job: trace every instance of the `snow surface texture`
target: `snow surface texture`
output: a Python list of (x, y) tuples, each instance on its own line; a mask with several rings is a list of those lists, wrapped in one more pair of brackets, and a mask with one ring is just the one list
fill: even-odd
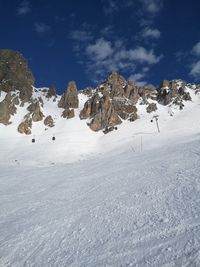
[[(31, 137), (18, 135), (14, 129), (17, 120), (7, 127), (1, 125), (0, 132), (0, 250), (0, 266), (126, 266), (200, 266), (200, 104), (199, 95), (193, 95), (193, 102), (188, 102), (183, 111), (173, 110), (174, 116), (170, 117), (165, 108), (160, 105), (158, 111), (161, 134), (157, 133), (156, 124), (150, 122), (152, 115), (145, 112), (143, 106), (138, 106), (140, 119), (133, 123), (125, 122), (114, 131), (106, 135), (92, 132), (85, 123), (77, 118), (69, 120), (64, 126), (59, 114), (54, 114), (57, 118), (56, 127), (43, 132), (41, 123), (35, 123), (36, 143), (31, 143)], [(53, 102), (48, 101), (48, 107), (53, 113)], [(54, 133), (57, 139), (53, 142), (51, 138)], [(9, 127), (13, 127), (13, 131)]]

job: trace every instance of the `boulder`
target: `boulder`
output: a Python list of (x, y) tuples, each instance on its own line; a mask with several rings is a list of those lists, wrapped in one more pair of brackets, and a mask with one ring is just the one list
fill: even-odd
[(69, 82), (67, 89), (63, 94), (61, 97), (60, 101), (58, 103), (58, 107), (63, 108), (78, 108), (79, 104), (78, 93), (77, 89), (76, 84), (74, 81), (70, 81), (72, 82)]
[(48, 115), (44, 120), (44, 125), (50, 127), (54, 127), (54, 121), (51, 115)]
[(114, 130), (117, 130), (117, 127), (112, 126), (110, 127), (106, 127), (103, 131), (104, 134), (106, 134)]
[(138, 117), (137, 113), (134, 113), (130, 114), (130, 115), (128, 120), (132, 122), (138, 119)]
[(0, 50), (0, 82), (1, 90), (7, 92), (16, 91), (17, 89), (20, 93), (19, 96), (21, 100), (26, 102), (29, 101), (32, 95), (32, 87), (34, 84), (34, 78), (31, 72), (25, 59), (19, 52), (7, 49), (4, 49)]
[(27, 109), (32, 115), (32, 120), (35, 122), (43, 120), (44, 115), (43, 114), (40, 107), (40, 103), (38, 99), (36, 102), (32, 102), (27, 108)]
[(31, 134), (32, 122), (32, 120), (30, 114), (28, 114), (24, 117), (24, 121), (20, 123), (17, 129), (19, 133), (29, 135)]
[(149, 113), (153, 112), (157, 110), (157, 106), (156, 103), (150, 103), (146, 109), (147, 112)]
[(67, 108), (63, 111), (62, 116), (64, 118), (65, 118), (69, 119), (75, 117), (74, 109), (71, 109)]
[(11, 95), (10, 91), (9, 93), (7, 93), (3, 101), (1, 102), (0, 103), (0, 123), (7, 125), (11, 123), (9, 121), (11, 116), (15, 114), (17, 109), (16, 109), (15, 105), (16, 101), (16, 96)]

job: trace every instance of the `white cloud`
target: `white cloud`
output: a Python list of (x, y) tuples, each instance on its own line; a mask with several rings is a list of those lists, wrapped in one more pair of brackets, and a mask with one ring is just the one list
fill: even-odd
[(159, 13), (163, 6), (163, 1), (161, 0), (141, 0), (139, 1), (143, 4), (145, 11), (149, 13), (149, 14), (154, 16), (155, 15), (158, 13)]
[(102, 0), (103, 6), (103, 11), (105, 15), (111, 15), (119, 10), (119, 5), (115, 2), (117, 1), (111, 0)]
[(191, 67), (190, 75), (199, 80), (200, 78), (200, 60), (196, 62), (197, 63), (192, 64), (192, 69)]
[(86, 41), (90, 41), (92, 40), (92, 36), (90, 32), (85, 30), (75, 30), (71, 32), (70, 33), (70, 38), (74, 40), (75, 41), (85, 42)]
[(108, 57), (112, 55), (113, 53), (113, 48), (111, 46), (111, 42), (107, 41), (103, 38), (101, 38), (97, 40), (95, 44), (91, 44), (87, 46), (86, 51), (86, 52), (89, 57), (94, 57), (96, 61), (97, 60), (103, 60)]
[[(86, 57), (84, 63), (87, 67), (88, 72), (92, 73), (96, 76), (95, 79), (104, 78), (107, 73), (113, 71), (121, 72), (132, 73), (138, 68), (142, 69), (143, 76), (145, 76), (149, 69), (148, 65), (156, 64), (161, 60), (162, 56), (156, 56), (153, 50), (148, 50), (143, 47), (137, 47), (134, 49), (126, 49), (125, 43), (121, 40), (116, 40), (118, 41), (111, 42), (103, 38), (95, 40), (97, 41), (93, 44), (88, 44), (85, 48), (85, 55)], [(138, 80), (139, 83), (143, 82)], [(143, 65), (146, 64), (146, 66)]]
[(17, 10), (17, 14), (18, 16), (25, 15), (31, 11), (30, 4), (30, 2), (25, 0), (21, 2), (18, 9)]
[(158, 56), (155, 55), (153, 50), (152, 49), (148, 51), (143, 46), (142, 48), (141, 46), (134, 49), (126, 50), (122, 50), (118, 52), (116, 56), (120, 58), (118, 59), (124, 59), (136, 61), (140, 63), (144, 63), (153, 64), (157, 63), (161, 60), (163, 56), (162, 55)]
[(140, 80), (142, 79), (146, 76), (145, 75), (144, 73), (136, 73), (131, 75), (130, 75), (128, 79), (129, 80), (136, 84), (137, 86), (141, 86), (141, 87), (146, 85), (148, 83), (145, 81)]
[(51, 27), (41, 22), (39, 23), (40, 22), (36, 22), (34, 25), (34, 29), (38, 34), (42, 35), (50, 31), (51, 29)]
[(196, 56), (200, 56), (200, 42), (199, 42), (193, 47), (192, 51), (194, 55), (195, 53)]
[(145, 38), (149, 38), (156, 39), (160, 38), (161, 34), (161, 32), (157, 29), (155, 29), (147, 27), (142, 31), (142, 36)]

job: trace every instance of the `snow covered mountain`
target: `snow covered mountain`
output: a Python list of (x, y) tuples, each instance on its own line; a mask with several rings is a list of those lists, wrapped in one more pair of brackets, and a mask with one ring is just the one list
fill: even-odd
[[(188, 84), (180, 80), (162, 82), (159, 88), (139, 88), (114, 72), (105, 81), (95, 89), (88, 88), (78, 92), (74, 83), (70, 83), (66, 91), (59, 97), (52, 88), (36, 88), (29, 85), (34, 81), (23, 62), (22, 73), (26, 73), (28, 80), (21, 80), (21, 73), (15, 80), (14, 86), (8, 74), (1, 82), (0, 111), (0, 169), (0, 266), (200, 266), (200, 204), (200, 149), (200, 86), (193, 84)], [(19, 66), (14, 63), (14, 72)], [(6, 63), (8, 56), (6, 51)]]

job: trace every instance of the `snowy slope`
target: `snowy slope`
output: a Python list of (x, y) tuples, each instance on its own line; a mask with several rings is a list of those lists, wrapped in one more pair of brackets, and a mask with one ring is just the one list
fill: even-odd
[[(186, 104), (184, 110), (180, 112), (173, 107), (169, 110), (162, 106), (158, 106), (159, 123), (161, 132), (157, 133), (155, 122), (151, 123), (152, 114), (146, 114), (144, 106), (138, 106), (140, 119), (132, 123), (126, 121), (118, 127), (118, 130), (105, 135), (101, 132), (95, 133), (90, 130), (84, 121), (80, 121), (77, 117), (67, 121), (60, 117), (61, 110), (55, 110), (53, 101), (46, 101), (43, 112), (47, 115), (51, 112), (56, 120), (56, 127), (45, 131), (42, 122), (35, 123), (34, 128), (36, 143), (31, 143), (31, 136), (23, 136), (16, 133), (17, 118), (9, 127), (13, 129), (0, 125), (0, 134), (0, 169), (0, 266), (137, 266), (200, 266), (200, 148), (200, 96), (193, 94), (193, 101)], [(55, 142), (50, 139), (53, 135), (57, 136)], [(169, 116), (169, 112), (174, 112), (174, 117)], [(80, 100), (86, 96), (79, 94)], [(25, 107), (20, 110), (23, 114)]]
[[(118, 126), (118, 130), (105, 135), (101, 132), (92, 132), (87, 125), (86, 120), (79, 120), (79, 114), (88, 97), (83, 94), (79, 94), (79, 100), (80, 104), (79, 108), (75, 110), (76, 117), (68, 120), (61, 117), (63, 109), (56, 107), (60, 97), (54, 103), (52, 99), (48, 100), (45, 96), (45, 93), (40, 90), (35, 91), (33, 97), (36, 98), (42, 97), (44, 104), (43, 112), (45, 116), (52, 115), (55, 122), (55, 127), (51, 128), (45, 127), (42, 121), (33, 123), (31, 136), (26, 136), (19, 134), (16, 130), (24, 115), (27, 114), (27, 104), (23, 107), (18, 107), (16, 115), (11, 118), (12, 124), (7, 126), (0, 124), (0, 143), (1, 149), (0, 162), (7, 163), (11, 163), (17, 160), (24, 164), (46, 164), (58, 162), (63, 163), (68, 163), (83, 159), (102, 153), (106, 153), (116, 148), (129, 146), (136, 151), (141, 151), (141, 138), (143, 143), (142, 145), (145, 150), (162, 145), (174, 138), (178, 140), (180, 136), (187, 138), (200, 131), (199, 115), (200, 107), (200, 94), (195, 95), (194, 90), (188, 89), (192, 97), (193, 101), (187, 101), (183, 110), (181, 111), (175, 106), (170, 107), (161, 105), (157, 103), (158, 110), (149, 114), (146, 111), (146, 105), (137, 104), (139, 119), (133, 122), (125, 121)], [(154, 115), (158, 115), (161, 133), (158, 134), (155, 122), (150, 122)], [(36, 143), (32, 144), (31, 140), (34, 136)], [(55, 143), (51, 140), (54, 135), (56, 138)]]

